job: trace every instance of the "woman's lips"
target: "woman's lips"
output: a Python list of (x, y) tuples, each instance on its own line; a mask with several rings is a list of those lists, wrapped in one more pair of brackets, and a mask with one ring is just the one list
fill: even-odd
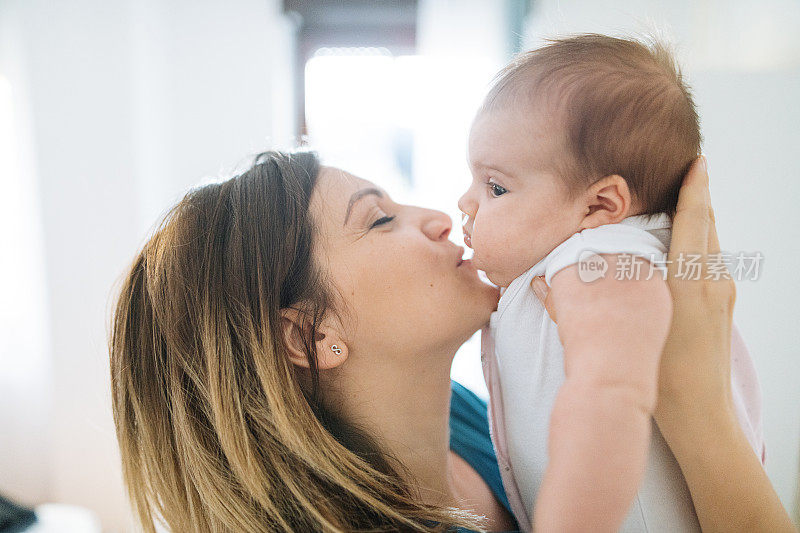
[(457, 263), (456, 267), (461, 267), (463, 266), (472, 268), (473, 267), (471, 259), (471, 254), (466, 257), (464, 255), (465, 251), (464, 247), (459, 246), (459, 250), (460, 254)]
[(460, 246), (459, 245), (456, 253), (457, 261), (456, 267), (462, 266), (461, 265), (464, 260), (463, 256), (465, 251), (464, 247)]

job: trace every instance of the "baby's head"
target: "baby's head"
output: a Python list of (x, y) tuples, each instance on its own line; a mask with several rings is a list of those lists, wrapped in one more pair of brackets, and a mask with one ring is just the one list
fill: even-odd
[(500, 73), (473, 122), (469, 142), (469, 162), (474, 181), (458, 203), (467, 216), (464, 224), (465, 240), (475, 251), (473, 262), (496, 284), (506, 286), (575, 232), (619, 221), (628, 216), (664, 212), (674, 215), (681, 179), (699, 153), (701, 140), (698, 117), (689, 91), (670, 52), (665, 45), (593, 34), (549, 41), (546, 46), (520, 55)]

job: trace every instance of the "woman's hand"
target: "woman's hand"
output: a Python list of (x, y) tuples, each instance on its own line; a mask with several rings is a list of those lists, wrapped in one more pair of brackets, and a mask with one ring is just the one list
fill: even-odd
[[(689, 413), (705, 412), (735, 420), (731, 388), (730, 346), (733, 310), (736, 294), (735, 284), (720, 258), (720, 248), (716, 230), (714, 213), (710, 202), (709, 181), (705, 157), (701, 156), (695, 162), (683, 182), (673, 223), (672, 238), (668, 255), (667, 282), (673, 297), (673, 318), (670, 332), (662, 354), (659, 381), (659, 399), (654, 417), (660, 422)], [(689, 260), (699, 263), (696, 272), (686, 268)]]
[[(734, 411), (731, 389), (731, 370), (730, 357), (732, 318), (736, 292), (735, 285), (726, 268), (713, 268), (721, 265), (720, 250), (710, 198), (706, 158), (702, 156), (692, 166), (681, 187), (668, 258), (668, 282), (673, 298), (673, 322), (662, 356), (659, 381), (659, 397), (654, 418), (682, 469), (703, 531), (791, 532), (795, 529), (743, 432)], [(688, 256), (699, 256), (700, 272), (696, 279), (689, 279), (683, 274)]]
[[(708, 177), (705, 158), (699, 157), (683, 181), (674, 222), (667, 267), (667, 282), (673, 297), (673, 317), (670, 331), (662, 356), (659, 378), (659, 398), (655, 415), (656, 420), (701, 412), (734, 417), (731, 391), (730, 346), (733, 309), (736, 291), (734, 282), (725, 268), (716, 279), (706, 279), (710, 267), (720, 256), (716, 256), (720, 251), (708, 186)], [(544, 304), (552, 320), (557, 321), (549, 288), (541, 276), (531, 282), (532, 289)], [(686, 267), (688, 259), (698, 266), (696, 271)]]

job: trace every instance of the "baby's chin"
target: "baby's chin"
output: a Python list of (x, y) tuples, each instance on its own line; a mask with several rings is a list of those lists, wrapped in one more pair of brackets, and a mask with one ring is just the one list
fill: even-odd
[(514, 280), (525, 272), (528, 268), (524, 268), (518, 272), (509, 270), (508, 265), (503, 265), (487, 264), (487, 262), (482, 261), (479, 255), (475, 254), (472, 259), (473, 264), (478, 271), (481, 272), (486, 279), (497, 287), (507, 288)]
[(489, 282), (497, 287), (506, 287), (513, 281), (514, 277), (509, 278), (507, 274), (505, 274), (498, 269), (492, 268), (492, 265), (484, 266), (473, 257), (473, 263), (475, 267)]

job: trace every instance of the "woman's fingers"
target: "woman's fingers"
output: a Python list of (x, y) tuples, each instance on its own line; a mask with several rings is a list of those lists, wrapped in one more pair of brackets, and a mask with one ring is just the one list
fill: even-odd
[(710, 221), (708, 229), (708, 254), (720, 253), (720, 246), (716, 229), (716, 221), (714, 212), (713, 207), (709, 204), (708, 208), (709, 212), (709, 221)]
[(532, 279), (531, 284), (532, 289), (537, 297), (544, 305), (552, 321), (557, 322), (550, 295), (550, 289), (542, 276), (537, 276)]
[(674, 218), (672, 239), (669, 254), (671, 258), (667, 268), (673, 276), (678, 264), (676, 257), (680, 254), (700, 254), (704, 256), (708, 253), (710, 237), (716, 238), (716, 231), (711, 220), (713, 214), (710, 203), (710, 194), (708, 188), (708, 176), (704, 156), (700, 156), (694, 163), (684, 179), (680, 190), (676, 213)]
[(663, 353), (660, 377), (660, 390), (663, 398), (689, 397), (688, 404), (704, 399), (710, 403), (729, 400), (731, 321), (736, 289), (721, 253), (708, 186), (708, 176), (704, 158), (698, 158), (685, 178), (680, 191), (679, 203), (673, 226), (672, 241), (670, 245), (667, 282), (673, 297), (673, 317), (671, 330)]
[(717, 279), (732, 280), (732, 277), (724, 260), (720, 247), (716, 226), (716, 221), (713, 209), (709, 204), (709, 214), (708, 241), (708, 254), (707, 267), (712, 264), (715, 265), (713, 270), (721, 275)]

